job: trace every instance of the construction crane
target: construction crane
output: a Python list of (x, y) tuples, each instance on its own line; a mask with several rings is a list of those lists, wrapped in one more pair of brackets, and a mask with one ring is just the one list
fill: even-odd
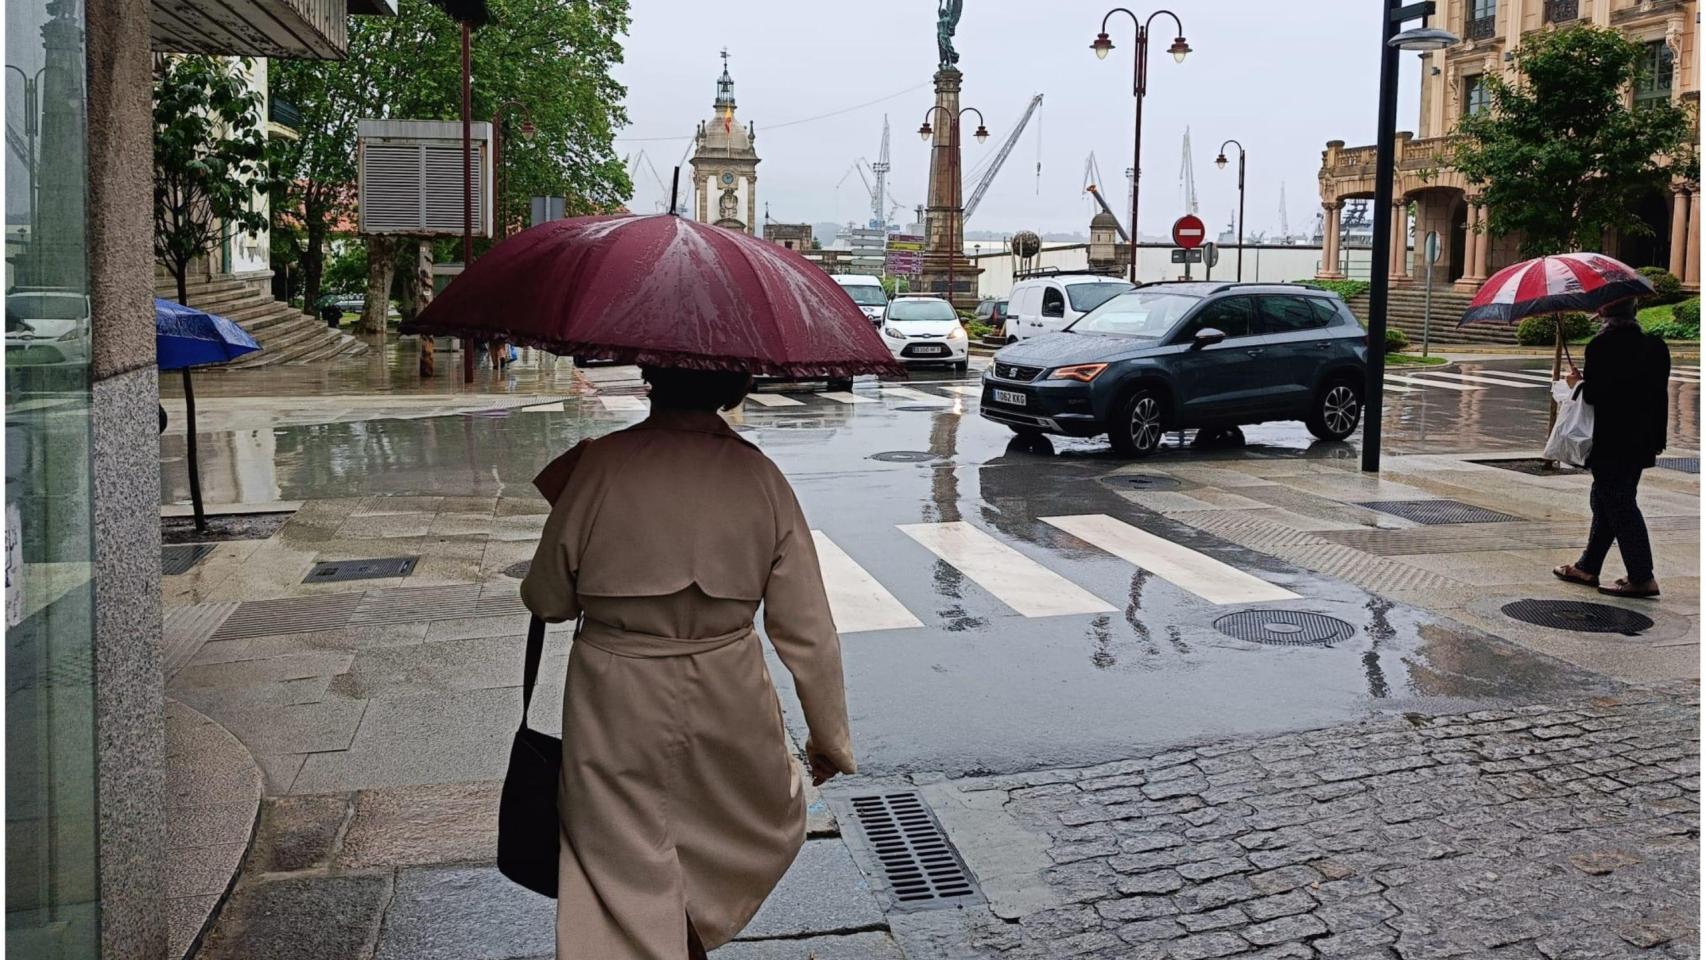
[(1287, 208), (1285, 185), (1282, 180), (1279, 195), (1279, 228), (1282, 242), (1290, 242), (1291, 236)]
[(1094, 154), (1092, 151), (1086, 160), (1083, 190), (1091, 195), (1102, 211), (1106, 212), (1115, 222), (1116, 229), (1123, 242), (1130, 243), (1130, 236), (1102, 195), (1099, 185), (1100, 171)]
[(1037, 94), (1032, 98), (1018, 122), (985, 170), (964, 207), (962, 218), (968, 220), (985, 194), (1028, 123), (1043, 99), (1043, 94)]
[[(656, 203), (656, 208), (660, 211), (666, 211), (668, 204), (669, 188), (664, 182), (646, 152), (643, 148), (636, 154), (630, 155), (626, 162), (628, 175), (631, 183), (635, 182), (637, 176), (642, 166), (648, 171), (660, 190), (661, 196)], [(685, 213), (686, 208), (683, 206), (672, 212)]]
[(870, 166), (875, 185), (871, 189), (873, 227), (884, 227), (888, 221), (886, 177), (891, 168), (890, 159), (890, 129), (887, 114), (884, 115), (883, 131), (878, 161)]
[(1188, 213), (1194, 215), (1198, 213), (1198, 200), (1195, 185), (1192, 157), (1190, 129), (1187, 125), (1182, 142), (1182, 155), (1180, 173), (1180, 186), (1184, 210)]

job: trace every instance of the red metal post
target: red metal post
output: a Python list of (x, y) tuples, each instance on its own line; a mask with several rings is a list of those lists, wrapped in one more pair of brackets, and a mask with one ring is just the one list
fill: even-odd
[[(471, 267), (473, 239), (473, 214), (471, 119), (471, 25), (464, 20), (461, 24), (461, 116), (463, 132), (463, 192), (464, 208), (462, 250), (463, 271)], [(462, 348), (463, 383), (472, 383), (474, 378), (474, 345), (470, 339), (463, 337)]]

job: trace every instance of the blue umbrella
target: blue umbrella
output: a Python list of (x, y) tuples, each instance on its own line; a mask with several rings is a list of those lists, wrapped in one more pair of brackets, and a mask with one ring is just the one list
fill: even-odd
[(161, 370), (181, 370), (185, 395), (187, 420), (187, 455), (190, 490), (196, 530), (207, 530), (202, 500), (196, 442), (195, 405), (190, 369), (195, 366), (223, 363), (261, 348), (254, 338), (231, 320), (163, 299), (155, 298), (157, 364)]

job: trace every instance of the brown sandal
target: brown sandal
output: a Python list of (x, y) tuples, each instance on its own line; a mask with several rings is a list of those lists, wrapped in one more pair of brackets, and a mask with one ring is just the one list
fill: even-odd
[(1599, 581), (1597, 576), (1587, 574), (1577, 568), (1572, 564), (1565, 564), (1553, 569), (1554, 576), (1561, 580), (1580, 585), (1592, 587), (1599, 587)]
[(1602, 586), (1598, 588), (1599, 592), (1606, 595), (1628, 598), (1647, 599), (1660, 597), (1660, 592), (1656, 585), (1651, 589), (1636, 589), (1625, 579), (1618, 579), (1611, 588)]

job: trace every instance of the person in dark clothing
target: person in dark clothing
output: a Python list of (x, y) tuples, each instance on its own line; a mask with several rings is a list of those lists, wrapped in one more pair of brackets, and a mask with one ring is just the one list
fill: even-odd
[[(1601, 308), (1602, 332), (1587, 345), (1583, 371), (1571, 370), (1566, 382), (1582, 385), (1581, 398), (1594, 409), (1593, 440), (1587, 463), (1593, 478), (1590, 499), (1592, 519), (1587, 545), (1577, 562), (1555, 568), (1555, 575), (1567, 581), (1595, 587), (1609, 595), (1645, 598), (1659, 597), (1647, 527), (1636, 501), (1642, 471), (1655, 465), (1656, 455), (1665, 448), (1671, 355), (1662, 338), (1645, 333), (1637, 323), (1634, 300), (1624, 300)], [(1610, 586), (1599, 585), (1599, 573), (1614, 540), (1618, 545), (1627, 575)]]

